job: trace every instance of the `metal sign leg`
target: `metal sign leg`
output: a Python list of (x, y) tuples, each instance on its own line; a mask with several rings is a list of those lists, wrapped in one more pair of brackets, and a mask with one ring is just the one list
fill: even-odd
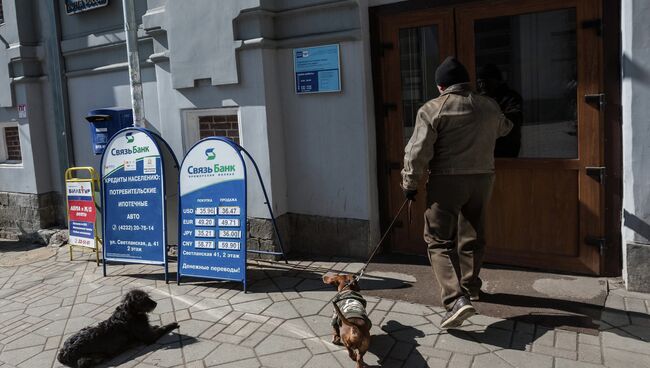
[(165, 280), (166, 284), (169, 284), (168, 275), (168, 263), (166, 260), (164, 269), (165, 275)]
[[(260, 182), (263, 192), (265, 199), (265, 203), (269, 211), (273, 225), (275, 233), (278, 239), (278, 243), (280, 247), (282, 256), (286, 265), (288, 262), (284, 249), (282, 240), (272, 208), (270, 202), (259, 168), (255, 161), (247, 150), (240, 146), (239, 147), (246, 155), (250, 159), (253, 164)], [(266, 254), (277, 254), (277, 252), (263, 252)]]

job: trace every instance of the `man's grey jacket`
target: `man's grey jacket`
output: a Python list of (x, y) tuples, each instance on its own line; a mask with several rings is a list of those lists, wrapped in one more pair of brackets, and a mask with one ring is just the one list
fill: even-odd
[(471, 91), (467, 83), (450, 86), (438, 97), (427, 102), (418, 110), (414, 132), (405, 149), (404, 166), (402, 173), (403, 180), (402, 185), (404, 189), (416, 189), (419, 181), (427, 169), (434, 175), (488, 174), (494, 172), (494, 149), (496, 139), (508, 134), (513, 125), (504, 115), (494, 100)]

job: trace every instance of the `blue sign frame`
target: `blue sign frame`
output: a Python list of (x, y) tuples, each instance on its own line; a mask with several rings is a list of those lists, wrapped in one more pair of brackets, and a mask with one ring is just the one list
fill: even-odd
[[(165, 162), (165, 157), (172, 157), (174, 166), (178, 167), (178, 162), (169, 145), (159, 135), (142, 128), (129, 127), (118, 131), (107, 143), (107, 148), (102, 155), (100, 171), (102, 189), (102, 226), (103, 244), (102, 251), (104, 276), (106, 276), (106, 264), (110, 262), (165, 265), (165, 281), (168, 282), (168, 267), (167, 248), (168, 242), (167, 225), (167, 218), (168, 202), (165, 197), (167, 193), (166, 166), (172, 163)], [(120, 230), (114, 222), (113, 206), (109, 199), (105, 181), (105, 164), (108, 159), (106, 155), (113, 155), (111, 147), (116, 139), (126, 138), (128, 145), (135, 139), (133, 132), (142, 133), (152, 142), (155, 148), (157, 157), (145, 164), (144, 158), (137, 158), (124, 161), (122, 171), (126, 171), (127, 161), (131, 166), (130, 170), (137, 174), (138, 160), (143, 164), (142, 176), (147, 174), (147, 169), (154, 173), (160, 172), (156, 187), (161, 189), (159, 211), (145, 211), (140, 214), (136, 213), (133, 215), (160, 216), (150, 221), (154, 225), (144, 224), (128, 225)], [(131, 254), (131, 245), (127, 245), (125, 257), (111, 256), (108, 250), (117, 245), (117, 239), (115, 245), (110, 237), (114, 232), (121, 231), (130, 232), (141, 231), (154, 231), (156, 239), (160, 244), (151, 245), (146, 238), (142, 241), (146, 246), (133, 245), (133, 250)], [(124, 148), (119, 153), (131, 158), (133, 153)], [(160, 248), (144, 253), (144, 249), (149, 247)], [(107, 231), (107, 223), (113, 223), (111, 231)], [(109, 174), (120, 170), (118, 165)], [(132, 255), (137, 252), (143, 253), (143, 256)]]
[(340, 46), (337, 44), (326, 45), (293, 49), (294, 75), (295, 94), (325, 93), (328, 92), (341, 92)]
[[(194, 144), (187, 153), (180, 166), (178, 226), (178, 259), (177, 284), (185, 276), (241, 282), (246, 292), (247, 220), (247, 171), (241, 147), (227, 138), (219, 137), (208, 137)], [(220, 150), (225, 143), (232, 152)], [(202, 162), (215, 160), (217, 156), (222, 163)], [(226, 178), (232, 174), (232, 179), (218, 179), (219, 176)], [(231, 212), (221, 209), (232, 208)], [(222, 197), (218, 192), (226, 192)], [(242, 169), (235, 168), (238, 163)], [(201, 224), (197, 225), (197, 220), (201, 220)], [(232, 165), (232, 173), (229, 170)]]

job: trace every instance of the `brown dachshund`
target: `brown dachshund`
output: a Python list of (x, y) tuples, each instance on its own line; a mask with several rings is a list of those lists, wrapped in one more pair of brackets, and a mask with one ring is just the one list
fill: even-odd
[(359, 286), (353, 275), (345, 274), (331, 274), (329, 273), (323, 276), (323, 282), (337, 287), (338, 292), (333, 301), (335, 312), (332, 319), (333, 333), (333, 343), (339, 345), (343, 345), (347, 348), (349, 355), (352, 360), (357, 362), (357, 368), (365, 367), (363, 357), (369, 348), (371, 336), (370, 335), (371, 322), (365, 310), (366, 302), (361, 295)]

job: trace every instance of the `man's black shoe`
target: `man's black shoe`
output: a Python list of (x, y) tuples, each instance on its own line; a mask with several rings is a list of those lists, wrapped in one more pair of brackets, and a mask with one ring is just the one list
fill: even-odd
[(445, 329), (458, 327), (461, 326), (464, 321), (476, 313), (475, 309), (470, 302), (465, 296), (460, 296), (456, 301), (453, 307), (443, 318), (441, 322), (441, 328)]
[(469, 300), (472, 301), (479, 301), (481, 297), (482, 293), (483, 294), (481, 290), (480, 289), (478, 290), (470, 290), (469, 293)]

